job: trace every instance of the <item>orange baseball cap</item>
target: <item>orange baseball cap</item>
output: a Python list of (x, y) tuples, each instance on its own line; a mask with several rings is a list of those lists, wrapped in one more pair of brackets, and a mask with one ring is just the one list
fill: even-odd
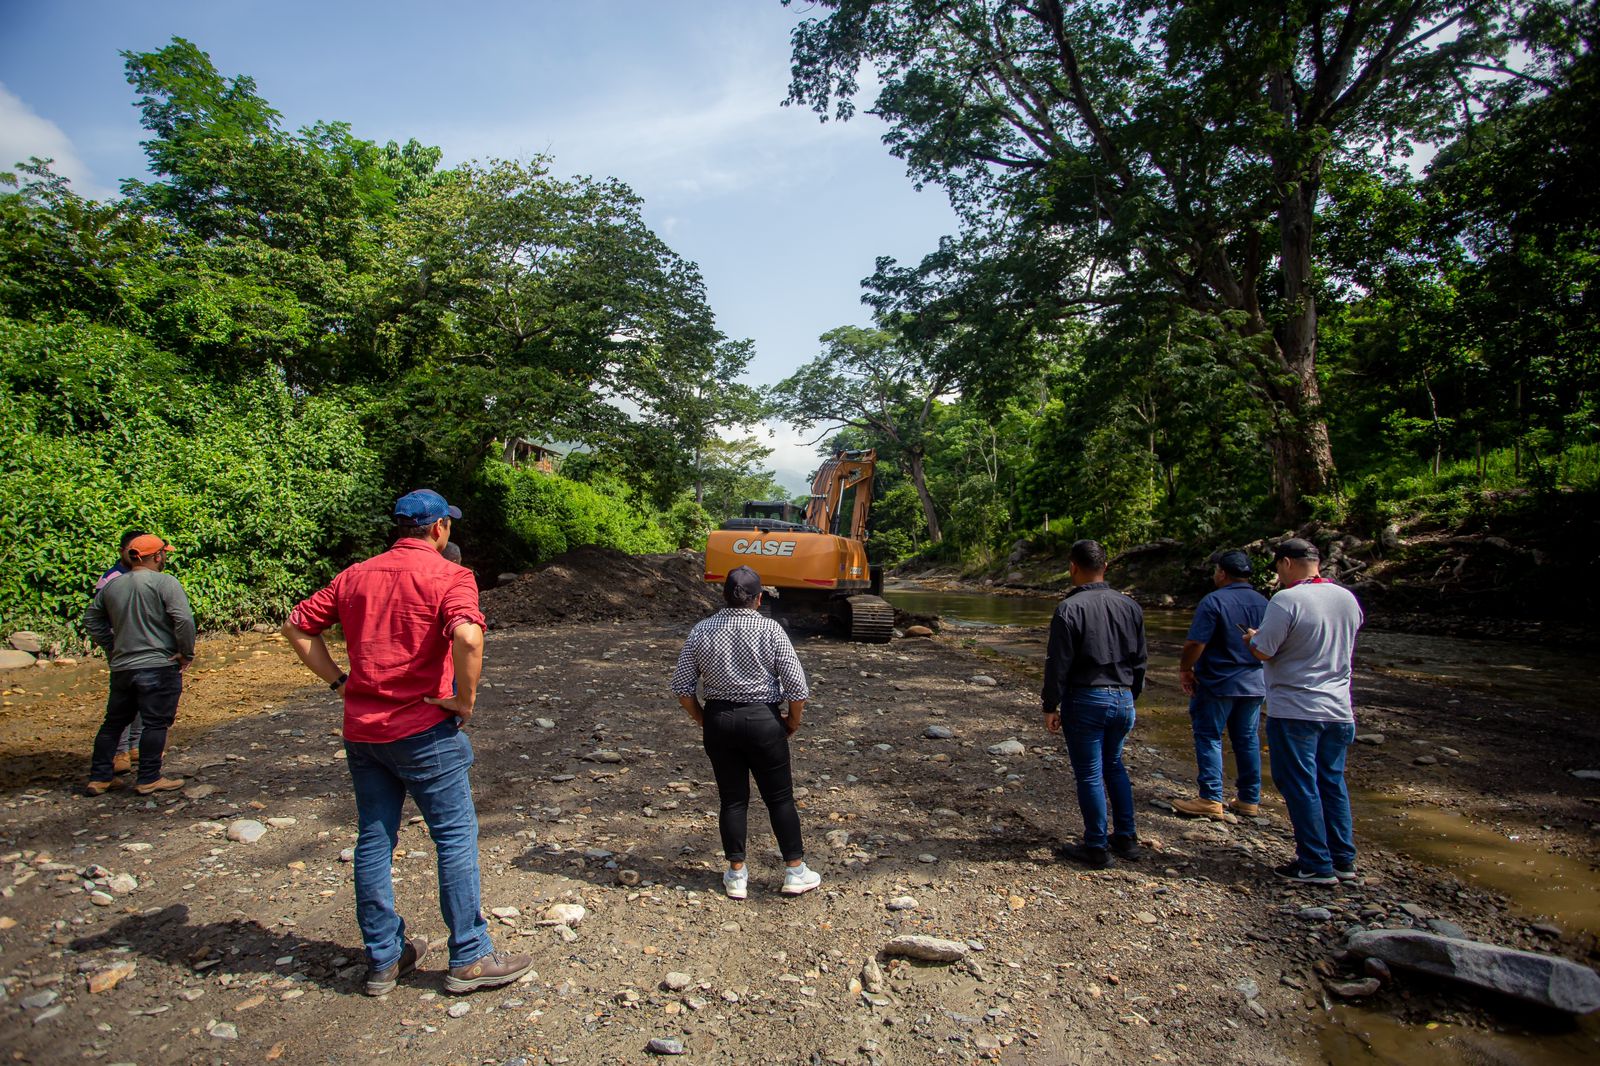
[(127, 550), (131, 556), (141, 558), (151, 556), (159, 552), (173, 550), (173, 546), (167, 543), (159, 536), (152, 534), (145, 534), (133, 539), (128, 545)]

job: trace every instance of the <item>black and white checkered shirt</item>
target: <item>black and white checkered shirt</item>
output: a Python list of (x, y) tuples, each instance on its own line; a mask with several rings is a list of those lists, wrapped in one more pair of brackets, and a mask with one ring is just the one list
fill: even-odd
[(725, 608), (694, 626), (682, 649), (671, 681), (674, 695), (693, 696), (698, 682), (703, 682), (705, 698), (745, 703), (767, 703), (803, 701), (810, 696), (804, 672), (784, 629), (775, 621), (750, 608)]

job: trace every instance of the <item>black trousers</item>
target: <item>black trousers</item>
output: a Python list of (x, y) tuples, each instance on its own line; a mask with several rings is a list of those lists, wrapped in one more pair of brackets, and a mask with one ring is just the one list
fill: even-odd
[(89, 780), (100, 782), (110, 781), (114, 778), (113, 759), (121, 734), (136, 717), (143, 717), (144, 729), (139, 742), (140, 757), (137, 784), (148, 784), (159, 779), (168, 730), (174, 720), (182, 689), (182, 672), (177, 665), (166, 667), (111, 672), (109, 693), (104, 720), (95, 739)]
[(781, 852), (786, 862), (801, 859), (804, 855), (799, 818), (794, 799), (787, 732), (780, 717), (779, 704), (745, 704), (709, 699), (705, 704), (704, 745), (713, 767), (720, 799), (719, 826), (724, 854), (729, 863), (745, 861), (750, 780), (753, 776), (768, 813)]

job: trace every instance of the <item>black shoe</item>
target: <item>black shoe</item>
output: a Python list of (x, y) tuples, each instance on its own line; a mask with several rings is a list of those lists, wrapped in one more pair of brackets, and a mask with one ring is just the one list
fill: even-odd
[(1103, 869), (1109, 866), (1110, 862), (1109, 852), (1104, 848), (1093, 848), (1080, 844), (1063, 844), (1054, 848), (1053, 853), (1057, 859), (1073, 862), (1094, 869)]
[(380, 970), (369, 967), (365, 990), (368, 996), (383, 996), (393, 990), (399, 979), (410, 975), (429, 948), (428, 940), (423, 937), (417, 937), (406, 943), (398, 960), (389, 966)]
[(1338, 884), (1338, 879), (1334, 874), (1320, 875), (1306, 871), (1299, 867), (1297, 861), (1291, 861), (1273, 869), (1273, 873), (1281, 878), (1306, 884), (1330, 886)]
[(1112, 838), (1110, 842), (1110, 850), (1120, 861), (1137, 862), (1142, 861), (1145, 853), (1136, 839), (1120, 838)]

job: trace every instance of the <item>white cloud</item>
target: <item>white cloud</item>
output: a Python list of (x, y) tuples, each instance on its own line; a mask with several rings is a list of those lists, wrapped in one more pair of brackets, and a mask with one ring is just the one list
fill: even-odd
[(9, 170), (32, 157), (53, 160), (53, 171), (71, 180), (80, 196), (105, 197), (111, 191), (97, 186), (92, 174), (75, 150), (71, 140), (59, 126), (34, 112), (25, 102), (0, 83), (0, 170)]
[(800, 492), (809, 489), (812, 475), (822, 461), (817, 442), (819, 436), (827, 436), (823, 427), (818, 426), (806, 431), (801, 431), (787, 423), (772, 421), (755, 428), (755, 435), (763, 446), (773, 449), (766, 464), (780, 484), (792, 492)]
[(773, 187), (806, 180), (796, 169), (797, 159), (812, 164), (830, 147), (876, 137), (880, 132), (874, 120), (823, 124), (805, 108), (779, 106), (786, 88), (780, 68), (748, 66), (731, 68), (712, 86), (698, 92), (669, 92), (656, 83), (615, 84), (608, 96), (585, 100), (585, 106), (528, 118), (454, 127), (441, 139), (452, 156), (484, 158), (550, 153), (558, 172), (616, 176), (634, 186), (696, 199), (762, 185)]

